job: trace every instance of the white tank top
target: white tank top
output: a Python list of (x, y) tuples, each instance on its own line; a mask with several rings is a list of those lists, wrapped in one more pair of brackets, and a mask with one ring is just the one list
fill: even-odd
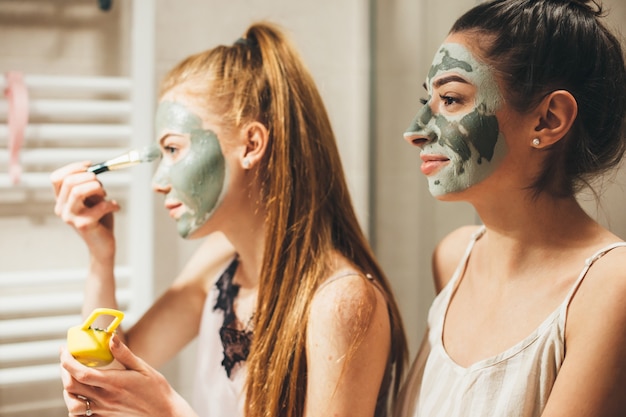
[(413, 365), (404, 390), (404, 395), (397, 410), (397, 417), (454, 417), (458, 416), (481, 417), (537, 417), (542, 413), (564, 359), (565, 351), (565, 328), (568, 305), (592, 264), (607, 252), (619, 246), (626, 246), (626, 242), (617, 242), (602, 249), (586, 260), (584, 267), (563, 303), (541, 323), (537, 329), (524, 339), (500, 354), (477, 362), (466, 368), (455, 363), (448, 355), (442, 343), (445, 314), (457, 283), (461, 276), (475, 243), (485, 231), (484, 226), (473, 237), (451, 280), (433, 302), (428, 315), (428, 345), (425, 352), (418, 357)]
[[(224, 349), (220, 335), (220, 330), (224, 323), (225, 312), (221, 309), (216, 307), (220, 293), (219, 284), (213, 284), (210, 289), (204, 305), (200, 326), (197, 347), (197, 357), (193, 391), (192, 407), (199, 417), (242, 417), (245, 400), (246, 360), (237, 363), (230, 371), (230, 377), (226, 371), (223, 361), (225, 356)], [(385, 374), (385, 380), (381, 385), (377, 407), (376, 416), (386, 416), (387, 397), (391, 380), (391, 369), (389, 365)], [(354, 271), (349, 271), (330, 278), (323, 283), (317, 291), (334, 281), (346, 277), (360, 274)], [(220, 281), (227, 274), (233, 274), (236, 266), (232, 261), (218, 277), (215, 281)], [(370, 275), (365, 275), (367, 279), (374, 282)]]
[(245, 362), (239, 364), (231, 371), (230, 378), (222, 364), (224, 357), (224, 348), (220, 336), (220, 330), (224, 322), (224, 311), (215, 308), (219, 294), (219, 289), (213, 284), (206, 299), (200, 326), (197, 347), (197, 357), (193, 392), (192, 407), (200, 417), (242, 417), (245, 394), (243, 390), (246, 376)]

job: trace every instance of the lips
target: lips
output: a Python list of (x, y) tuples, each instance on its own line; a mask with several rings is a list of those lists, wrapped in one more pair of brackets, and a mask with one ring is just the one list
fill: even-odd
[(423, 174), (427, 176), (431, 175), (449, 163), (450, 159), (442, 155), (433, 155), (425, 154), (421, 155), (422, 163), (420, 168)]
[(169, 211), (169, 216), (175, 219), (179, 217), (180, 213), (179, 213), (182, 209), (183, 205), (181, 202), (172, 200), (166, 200), (165, 204), (165, 208)]

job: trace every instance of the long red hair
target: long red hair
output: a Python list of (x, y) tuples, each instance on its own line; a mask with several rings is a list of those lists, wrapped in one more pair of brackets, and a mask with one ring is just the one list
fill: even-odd
[[(400, 316), (389, 283), (377, 262), (357, 220), (346, 183), (334, 134), (324, 105), (311, 76), (291, 43), (276, 26), (266, 23), (258, 23), (251, 26), (242, 38), (231, 46), (223, 46), (189, 57), (170, 72), (162, 87), (166, 91), (184, 82), (193, 81), (192, 85), (199, 86), (193, 93), (220, 103), (220, 111), (224, 110), (224, 123), (236, 126), (255, 120), (265, 124), (269, 131), (269, 143), (258, 172), (266, 225), (265, 249), (259, 285), (258, 303), (254, 319), (254, 341), (248, 358), (245, 412), (246, 417), (298, 417), (303, 415), (307, 380), (306, 349), (306, 328), (311, 302), (318, 287), (328, 274), (332, 251), (339, 252), (360, 269), (372, 275), (386, 297), (392, 328), (392, 347), (390, 360), (395, 372), (394, 394), (402, 375), (407, 355), (406, 340)], [(363, 306), (362, 328), (350, 330), (356, 332), (353, 350), (357, 348), (367, 330), (372, 306)]]

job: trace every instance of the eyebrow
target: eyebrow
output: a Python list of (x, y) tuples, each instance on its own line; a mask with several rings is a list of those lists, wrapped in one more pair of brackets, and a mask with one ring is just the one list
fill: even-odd
[(171, 132), (167, 131), (161, 135), (158, 139), (158, 143), (161, 144), (165, 140), (171, 135)]
[(453, 82), (459, 82), (465, 84), (469, 84), (469, 82), (463, 78), (457, 75), (450, 75), (437, 79), (434, 83), (434, 88), (438, 88), (448, 83)]
[(168, 131), (167, 131), (161, 135), (158, 139), (158, 143), (161, 144), (168, 138), (172, 136), (178, 136), (183, 137), (186, 135), (183, 133)]

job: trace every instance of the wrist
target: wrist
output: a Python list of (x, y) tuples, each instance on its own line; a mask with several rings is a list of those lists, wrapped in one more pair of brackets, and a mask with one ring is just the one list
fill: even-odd
[(89, 270), (98, 275), (106, 275), (113, 274), (114, 269), (115, 265), (115, 250), (107, 253), (90, 253), (89, 262)]
[(170, 390), (168, 409), (164, 417), (197, 417), (197, 415), (187, 401), (177, 392), (170, 386), (169, 388)]

